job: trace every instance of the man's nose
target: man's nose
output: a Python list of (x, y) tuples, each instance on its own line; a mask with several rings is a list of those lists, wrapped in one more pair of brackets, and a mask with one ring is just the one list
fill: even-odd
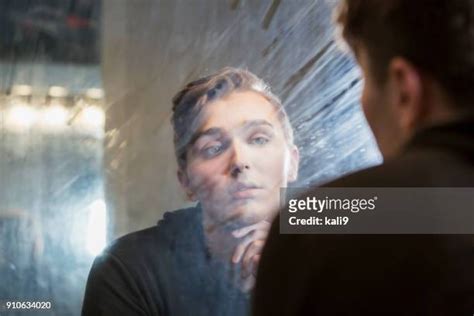
[(230, 169), (230, 173), (233, 177), (237, 177), (238, 176), (247, 170), (250, 169), (250, 165), (248, 159), (245, 149), (244, 145), (238, 142), (233, 142), (231, 150)]

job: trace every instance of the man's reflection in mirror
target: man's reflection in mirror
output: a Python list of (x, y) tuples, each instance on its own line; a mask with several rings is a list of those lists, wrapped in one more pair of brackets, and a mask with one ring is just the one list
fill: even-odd
[[(249, 297), (255, 281), (256, 269), (272, 218), (276, 215), (280, 202), (280, 188), (297, 179), (299, 153), (293, 141), (293, 133), (287, 116), (279, 100), (264, 82), (248, 71), (231, 68), (225, 68), (215, 74), (189, 83), (173, 99), (173, 113), (171, 121), (174, 131), (174, 141), (178, 167), (178, 178), (190, 200), (197, 202), (197, 206), (166, 213), (157, 226), (130, 234), (117, 240), (96, 259), (90, 273), (83, 306), (83, 315), (249, 315)], [(161, 188), (149, 188), (159, 194)]]

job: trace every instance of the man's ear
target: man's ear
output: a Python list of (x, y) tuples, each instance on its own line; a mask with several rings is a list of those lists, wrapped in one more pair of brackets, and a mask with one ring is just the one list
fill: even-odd
[(177, 176), (179, 181), (189, 200), (194, 201), (198, 200), (197, 199), (193, 191), (191, 190), (190, 183), (189, 179), (186, 173), (186, 172), (181, 169), (180, 168), (177, 172)]
[(290, 164), (289, 169), (288, 180), (289, 182), (293, 182), (297, 180), (298, 175), (299, 163), (299, 151), (297, 147), (298, 146), (293, 145), (290, 149)]
[(391, 91), (389, 93), (393, 98), (394, 112), (397, 116), (399, 126), (404, 133), (411, 133), (418, 126), (426, 111), (423, 99), (424, 90), (423, 81), (423, 77), (419, 69), (405, 59), (400, 57), (396, 57), (390, 62), (388, 70), (389, 87)]

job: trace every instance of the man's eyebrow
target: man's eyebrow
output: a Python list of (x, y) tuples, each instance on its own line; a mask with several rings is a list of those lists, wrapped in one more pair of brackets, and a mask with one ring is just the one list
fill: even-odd
[(206, 136), (219, 136), (222, 134), (222, 130), (223, 129), (215, 127), (217, 128), (210, 128), (206, 130), (198, 132), (193, 138), (191, 142), (191, 144), (193, 144), (200, 138)]
[(247, 129), (258, 126), (263, 125), (268, 126), (272, 128), (274, 128), (273, 124), (272, 124), (266, 120), (261, 119), (259, 120), (254, 120), (246, 121), (242, 124), (243, 126), (243, 128)]
[[(206, 136), (220, 136), (224, 133), (222, 128), (214, 127), (215, 128), (210, 128), (203, 131), (197, 132), (190, 143), (190, 144), (194, 144), (199, 138)], [(245, 129), (249, 129), (258, 126), (265, 125), (263, 126), (268, 126), (273, 129), (274, 127), (271, 123), (266, 120), (261, 119), (259, 120), (252, 120), (246, 121), (242, 124), (242, 128)]]

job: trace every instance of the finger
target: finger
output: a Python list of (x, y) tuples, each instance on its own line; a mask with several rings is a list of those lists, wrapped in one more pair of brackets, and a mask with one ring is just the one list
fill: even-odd
[(254, 269), (252, 269), (252, 272), (255, 277), (256, 275), (258, 270), (258, 266), (261, 258), (261, 254), (257, 254), (259, 255), (255, 255), (252, 259), (252, 262)]
[(232, 262), (234, 263), (238, 263), (241, 259), (246, 249), (251, 242), (253, 242), (253, 239), (251, 238), (245, 238), (236, 248), (232, 257)]
[(252, 274), (256, 268), (253, 263), (252, 258), (261, 253), (265, 242), (264, 240), (257, 240), (250, 244), (243, 256), (242, 263), (242, 269), (246, 276)]
[(248, 276), (250, 277), (245, 278), (242, 282), (241, 288), (244, 293), (247, 293), (251, 291), (255, 285), (256, 281), (256, 278), (252, 275)]
[(251, 243), (256, 240), (265, 240), (268, 234), (268, 231), (256, 230), (247, 235), (242, 241), (236, 248), (232, 257), (232, 262), (234, 263), (238, 263), (241, 259), (247, 248), (250, 244)]
[(244, 278), (250, 276), (248, 275), (252, 275), (256, 277), (261, 256), (259, 253), (251, 258), (247, 269), (248, 270), (242, 277)]
[(271, 223), (267, 221), (260, 221), (258, 223), (241, 228), (236, 230), (232, 233), (236, 238), (240, 238), (250, 233), (251, 231), (256, 230), (260, 230), (269, 231), (271, 227)]
[(271, 225), (268, 221), (261, 221), (257, 223), (249, 226), (248, 226), (235, 230), (232, 233), (235, 238), (240, 238), (246, 235), (252, 231), (255, 230), (264, 230), (268, 231), (270, 229)]

